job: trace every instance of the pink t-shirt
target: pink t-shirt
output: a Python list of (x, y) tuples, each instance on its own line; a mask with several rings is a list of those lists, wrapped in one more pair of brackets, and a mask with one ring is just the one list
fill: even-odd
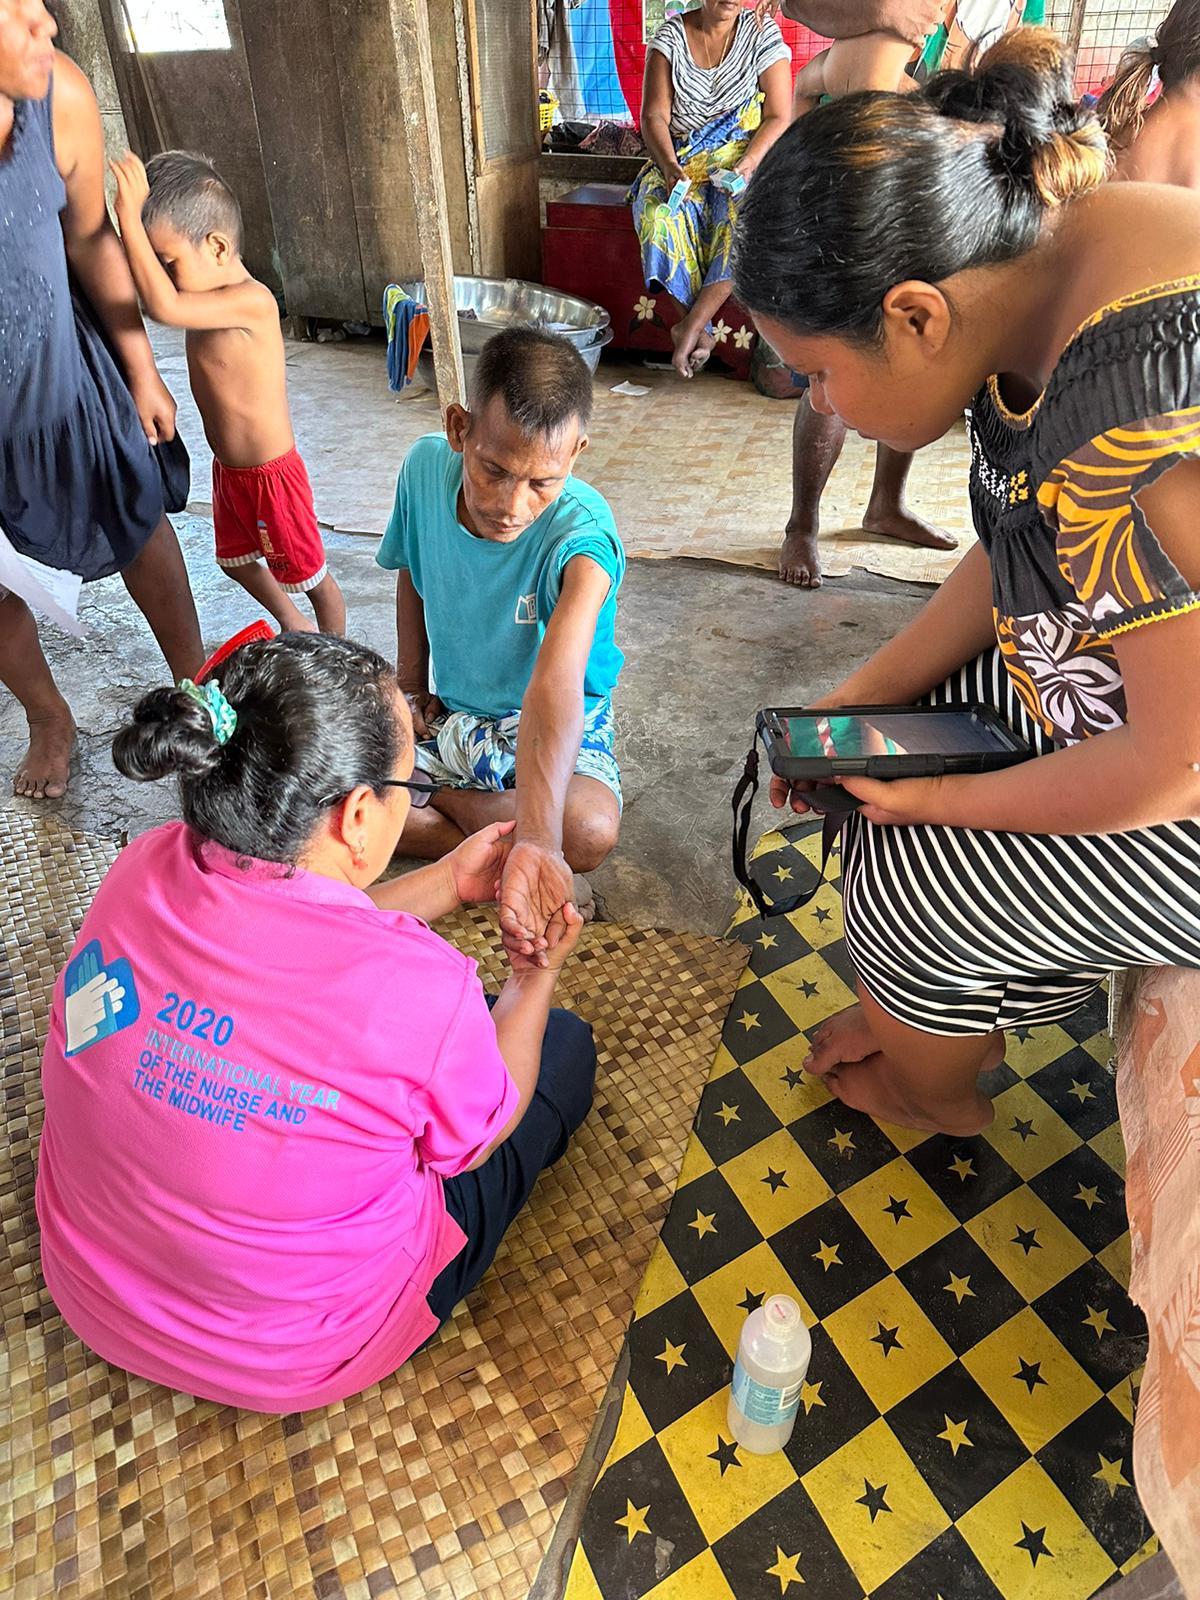
[(442, 1179), (462, 1172), (488, 1147), (513, 1113), (519, 1096), (501, 1057), (475, 965), (412, 916), (379, 910), (363, 892), (324, 877), (239, 858), (175, 822), (128, 845), (103, 881), (56, 989), (43, 1065), (46, 1110), (36, 1186), (44, 1279), (66, 1321), (87, 1345), (116, 1366), (197, 1396), (273, 1413), (331, 1404), (396, 1370), (437, 1326), (424, 1298), (434, 1277), (463, 1247), (464, 1236), (443, 1207)]

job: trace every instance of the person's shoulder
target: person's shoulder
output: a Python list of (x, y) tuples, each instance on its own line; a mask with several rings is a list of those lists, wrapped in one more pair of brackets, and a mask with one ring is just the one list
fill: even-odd
[(169, 872), (193, 863), (195, 838), (187, 823), (174, 821), (151, 829), (132, 839), (120, 850), (105, 876), (102, 884), (119, 888), (126, 894), (137, 882), (149, 879), (160, 881)]
[(680, 47), (685, 44), (686, 36), (683, 14), (677, 14), (666, 19), (655, 32), (650, 41), (651, 47), (659, 50), (667, 56), (673, 56)]
[(56, 49), (50, 91), (51, 111), (56, 153), (61, 170), (67, 175), (75, 165), (79, 151), (75, 143), (76, 139), (85, 140), (100, 124), (99, 108), (92, 86), (84, 73), (70, 57)]
[(611, 534), (616, 540), (617, 532), (615, 517), (607, 500), (597, 489), (582, 479), (570, 477), (558, 502), (554, 526), (556, 542), (573, 534), (593, 530)]
[(420, 437), (411, 445), (404, 458), (403, 469), (405, 473), (428, 473), (447, 466), (454, 453), (444, 432), (434, 432)]
[(758, 58), (770, 57), (776, 59), (786, 57), (790, 60), (791, 52), (776, 21), (769, 19), (765, 20), (759, 29), (752, 12), (746, 10), (739, 19), (739, 25), (744, 29), (748, 26), (754, 33), (753, 45)]
[(381, 982), (375, 987), (383, 1004), (395, 1009), (398, 989), (426, 1006), (439, 999), (457, 1008), (477, 971), (476, 963), (418, 918), (405, 913), (366, 906), (354, 909), (353, 917), (355, 954), (350, 958), (366, 972), (380, 974)]

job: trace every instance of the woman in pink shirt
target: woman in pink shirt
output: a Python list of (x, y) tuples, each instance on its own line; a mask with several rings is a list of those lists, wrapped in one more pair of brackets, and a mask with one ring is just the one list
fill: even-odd
[(564, 907), (554, 949), (514, 955), (514, 970), (490, 1013), (473, 964), (426, 925), (461, 904), (491, 900), (507, 853), (509, 823), (478, 832), (442, 862), (378, 886), (412, 806), (428, 800), (427, 785), (413, 777), (412, 723), (392, 668), (376, 653), (336, 637), (296, 634), (242, 646), (203, 680), (146, 695), (113, 747), (118, 768), (135, 780), (177, 775), (184, 820), (150, 831), (123, 850), (99, 890), (56, 991), (43, 1067), (46, 1110), (36, 1187), (44, 1279), (64, 1318), (86, 1344), (116, 1366), (191, 1394), (264, 1412), (291, 1412), (331, 1403), (373, 1384), (405, 1362), (480, 1278), (542, 1169), (561, 1155), (590, 1106), (596, 1055), (587, 1024), (549, 1007), (558, 971), (578, 938), (579, 914)]

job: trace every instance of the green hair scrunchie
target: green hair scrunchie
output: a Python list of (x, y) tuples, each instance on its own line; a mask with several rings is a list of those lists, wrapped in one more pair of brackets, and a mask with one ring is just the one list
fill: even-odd
[(182, 679), (176, 687), (205, 709), (210, 718), (214, 738), (219, 746), (224, 746), (236, 730), (238, 720), (236, 711), (227, 698), (218, 683), (210, 681), (200, 685), (189, 679)]

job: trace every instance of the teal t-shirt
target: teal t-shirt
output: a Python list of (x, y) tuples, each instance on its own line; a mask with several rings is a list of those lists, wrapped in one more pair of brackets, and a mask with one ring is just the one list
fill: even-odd
[(509, 544), (490, 541), (471, 535), (458, 520), (457, 509), (463, 474), (463, 457), (452, 449), (443, 433), (420, 438), (409, 451), (399, 474), (393, 511), (375, 559), (385, 570), (407, 569), (424, 606), (433, 677), (439, 697), (449, 709), (494, 718), (520, 710), (546, 627), (561, 592), (563, 572), (571, 559), (584, 554), (608, 574), (611, 587), (598, 618), (584, 679), (586, 709), (612, 694), (624, 659), (615, 642), (616, 596), (625, 571), (625, 558), (610, 508), (599, 492), (571, 476), (559, 496), (534, 523)]

